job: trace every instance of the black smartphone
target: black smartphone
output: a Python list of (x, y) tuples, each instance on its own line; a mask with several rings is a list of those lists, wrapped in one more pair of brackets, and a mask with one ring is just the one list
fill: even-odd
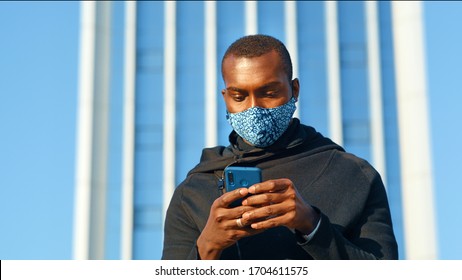
[[(230, 167), (225, 168), (224, 172), (225, 176), (225, 183), (226, 191), (229, 192), (239, 188), (247, 188), (257, 183), (261, 182), (262, 179), (261, 174), (261, 169), (256, 167), (228, 166)], [(239, 199), (231, 204), (230, 207), (235, 207), (241, 205), (243, 199)]]

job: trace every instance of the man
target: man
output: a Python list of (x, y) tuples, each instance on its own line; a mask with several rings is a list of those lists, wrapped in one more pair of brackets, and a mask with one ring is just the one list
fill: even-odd
[[(226, 88), (221, 91), (227, 108), (227, 118), (234, 130), (229, 137), (231, 145), (204, 149), (200, 163), (188, 173), (187, 177), (176, 190), (170, 204), (166, 217), (163, 259), (397, 259), (397, 246), (393, 231), (388, 203), (383, 184), (378, 173), (365, 161), (345, 152), (342, 148), (320, 134), (311, 127), (300, 124), (299, 120), (292, 117), (299, 94), (300, 85), (298, 79), (292, 79), (292, 64), (285, 46), (275, 38), (263, 35), (253, 35), (240, 38), (227, 49), (222, 61), (222, 73)], [(229, 165), (261, 167), (263, 181), (250, 187), (224, 193), (223, 182), (223, 169)], [(242, 198), (242, 204), (232, 208), (230, 204)]]

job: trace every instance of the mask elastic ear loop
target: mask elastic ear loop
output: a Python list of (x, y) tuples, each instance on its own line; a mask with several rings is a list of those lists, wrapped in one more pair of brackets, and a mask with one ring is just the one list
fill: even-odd
[(291, 90), (291, 94), (292, 92), (291, 98), (294, 98), (297, 103), (298, 99), (299, 98), (294, 97), (293, 88), (293, 84), (295, 80), (296, 79), (293, 79), (290, 84)]

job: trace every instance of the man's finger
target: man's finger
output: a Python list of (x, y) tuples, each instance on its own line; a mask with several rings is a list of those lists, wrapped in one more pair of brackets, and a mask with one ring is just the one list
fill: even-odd
[(286, 190), (288, 187), (292, 185), (292, 181), (288, 179), (276, 179), (274, 180), (270, 180), (256, 184), (252, 185), (248, 190), (248, 192), (252, 194), (256, 194), (268, 192), (277, 192)]
[(233, 202), (248, 195), (248, 189), (244, 188), (240, 188), (230, 192), (228, 192), (222, 195), (219, 200), (219, 206), (222, 207), (227, 207)]

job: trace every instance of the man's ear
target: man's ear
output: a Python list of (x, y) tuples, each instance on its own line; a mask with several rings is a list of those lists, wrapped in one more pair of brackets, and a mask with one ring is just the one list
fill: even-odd
[(221, 92), (224, 99), (225, 92), (226, 94), (226, 89), (222, 89)]
[(292, 80), (292, 94), (295, 99), (298, 100), (299, 95), (300, 85), (298, 78), (296, 78)]

